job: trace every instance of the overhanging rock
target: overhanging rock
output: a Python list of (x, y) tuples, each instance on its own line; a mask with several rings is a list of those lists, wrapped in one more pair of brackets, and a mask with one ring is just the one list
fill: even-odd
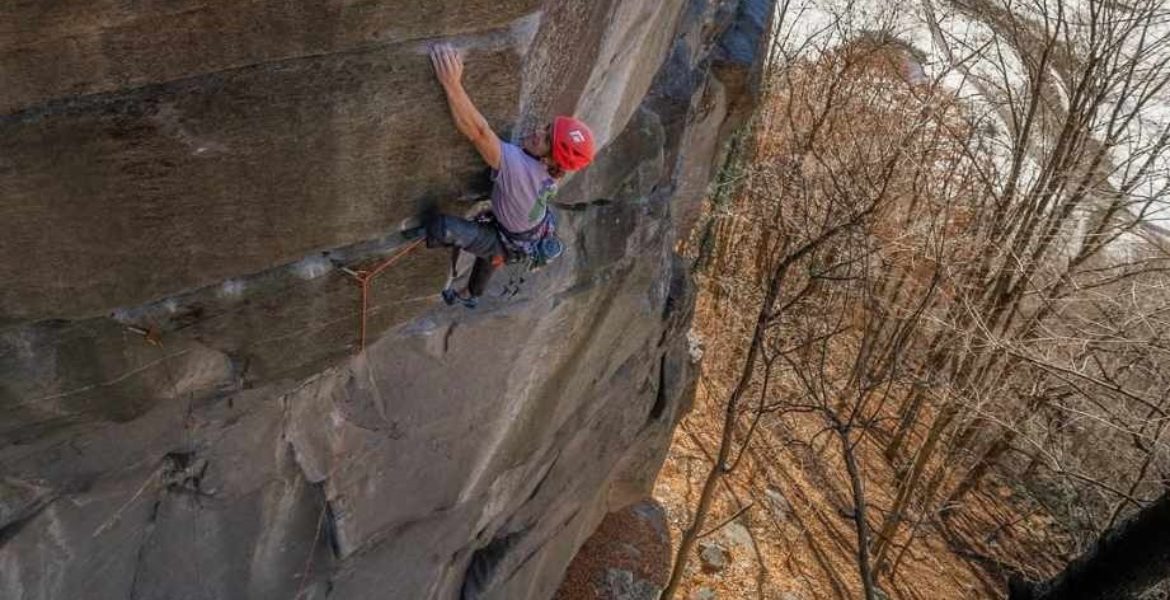
[[(329, 10), (207, 0), (178, 11), (157, 6), (86, 9), (68, 2), (5, 8), (27, 29), (0, 42), (0, 112), (0, 520), (0, 598), (547, 598), (553, 593), (572, 555), (604, 515), (647, 492), (692, 389), (685, 337), (692, 304), (686, 265), (673, 254), (679, 214), (691, 214), (719, 151), (731, 108), (751, 99), (750, 85), (736, 91), (710, 77), (714, 49), (743, 12), (738, 2), (651, 1), (364, 3)], [(501, 271), (479, 309), (447, 308), (437, 301), (446, 253), (419, 250), (374, 281), (366, 351), (357, 353), (357, 286), (332, 263), (374, 260), (402, 247), (396, 226), (427, 198), (459, 211), (487, 185), (474, 151), (455, 132), (425, 56), (427, 45), (443, 39), (466, 49), (468, 91), (498, 130), (507, 134), (559, 112), (575, 112), (595, 124), (603, 149), (593, 167), (567, 181), (558, 199), (566, 256), (540, 272)]]

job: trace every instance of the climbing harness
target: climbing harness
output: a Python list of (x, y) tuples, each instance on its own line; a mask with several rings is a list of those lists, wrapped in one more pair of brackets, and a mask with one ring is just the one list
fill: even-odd
[(493, 215), (489, 212), (476, 218), (478, 222), (494, 225), (506, 252), (506, 263), (524, 263), (530, 271), (539, 270), (563, 254), (564, 246), (556, 234), (557, 219), (551, 210), (546, 210), (545, 215), (537, 225), (528, 231), (517, 233), (509, 232), (497, 225)]
[(529, 270), (539, 270), (563, 254), (564, 248), (563, 244), (554, 232), (548, 236), (540, 240), (536, 245), (535, 250), (532, 256), (532, 263)]
[(422, 238), (414, 241), (396, 252), (369, 270), (353, 270), (346, 267), (339, 267), (340, 270), (354, 278), (360, 286), (360, 297), (361, 301), (359, 333), (359, 353), (365, 349), (367, 316), (369, 304), (369, 289), (372, 282), (375, 277), (403, 257), (421, 245), (426, 239)]
[(560, 255), (563, 251), (563, 247), (556, 235), (556, 219), (554, 213), (550, 210), (546, 210), (545, 215), (538, 225), (527, 231), (519, 233), (506, 232), (502, 227), (497, 227), (501, 241), (509, 251), (510, 262), (524, 262), (530, 270), (538, 270)]

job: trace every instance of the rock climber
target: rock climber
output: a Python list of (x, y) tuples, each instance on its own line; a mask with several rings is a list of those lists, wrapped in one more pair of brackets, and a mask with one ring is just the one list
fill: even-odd
[(552, 122), (523, 136), (520, 146), (501, 141), (472, 102), (462, 85), (463, 62), (458, 52), (449, 45), (438, 45), (431, 49), (430, 57), (435, 74), (444, 91), (456, 129), (468, 138), (491, 169), (492, 188), (490, 213), (472, 220), (436, 213), (424, 214), (422, 226), (402, 232), (408, 237), (426, 236), (427, 247), (453, 246), (457, 255), (460, 249), (476, 256), (466, 291), (459, 292), (448, 286), (442, 294), (448, 304), (461, 303), (470, 308), (475, 306), (495, 270), (506, 262), (528, 261), (532, 264), (542, 264), (560, 253), (561, 247), (555, 236), (555, 218), (549, 206), (561, 178), (568, 172), (583, 169), (594, 157), (594, 144), (591, 130), (579, 120), (564, 116), (555, 117)]

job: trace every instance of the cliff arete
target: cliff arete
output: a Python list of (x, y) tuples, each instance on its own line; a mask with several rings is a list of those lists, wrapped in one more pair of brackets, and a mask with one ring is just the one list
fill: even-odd
[[(0, 597), (30, 599), (548, 598), (573, 555), (606, 513), (645, 496), (664, 457), (674, 423), (689, 401), (693, 367), (686, 340), (692, 302), (687, 268), (672, 249), (691, 223), (729, 135), (750, 109), (772, 1), (718, 0), (255, 2), (137, 2), (9, 2), (0, 15), (0, 351)], [(486, 301), (473, 311), (439, 303), (447, 253), (417, 250), (371, 280), (365, 350), (358, 348), (360, 287), (335, 265), (366, 265), (403, 247), (398, 225), (428, 200), (461, 212), (488, 186), (485, 167), (452, 124), (426, 54), (437, 40), (452, 43), (466, 56), (466, 89), (504, 138), (554, 114), (574, 114), (591, 124), (602, 149), (592, 167), (568, 180), (557, 200), (564, 257), (537, 273), (510, 268), (496, 275)]]

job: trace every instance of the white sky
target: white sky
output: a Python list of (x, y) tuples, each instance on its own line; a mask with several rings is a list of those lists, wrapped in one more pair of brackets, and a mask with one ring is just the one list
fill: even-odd
[[(777, 34), (791, 58), (813, 56), (867, 32), (887, 31), (925, 55), (923, 69), (927, 78), (938, 79), (965, 100), (975, 113), (993, 121), (998, 137), (998, 150), (993, 156), (1006, 174), (1012, 141), (1002, 102), (1009, 91), (1018, 97), (1027, 89), (1027, 73), (1009, 38), (993, 30), (990, 19), (981, 21), (966, 17), (945, 0), (791, 0), (786, 16), (778, 22)], [(1116, 187), (1134, 179), (1140, 162), (1151, 156), (1150, 149), (1170, 125), (1170, 86), (1165, 87), (1142, 108), (1111, 149), (1111, 160), (1121, 167), (1110, 180)], [(1069, 17), (1068, 39), (1084, 42), (1088, 35), (1088, 0), (989, 0), (989, 5), (1007, 10), (1017, 18), (1039, 23), (1045, 10), (1055, 17), (1058, 7)], [(1170, 152), (1163, 150), (1153, 156), (1151, 166), (1142, 173), (1130, 196), (1136, 202), (1153, 201), (1154, 207), (1145, 207), (1146, 218), (1164, 227), (1170, 227)], [(1123, 48), (1124, 55), (1133, 56), (1142, 42), (1145, 56), (1138, 69), (1158, 69), (1170, 63), (1170, 1), (1154, 21), (1143, 39), (1135, 34)], [(1130, 107), (1139, 95), (1131, 92), (1124, 97), (1115, 97), (1098, 112), (1097, 123), (1105, 123), (1117, 101), (1125, 108)], [(1068, 103), (1069, 91), (1054, 77), (1050, 97), (1063, 104)], [(1025, 178), (1038, 172), (1034, 162), (1025, 171)]]

